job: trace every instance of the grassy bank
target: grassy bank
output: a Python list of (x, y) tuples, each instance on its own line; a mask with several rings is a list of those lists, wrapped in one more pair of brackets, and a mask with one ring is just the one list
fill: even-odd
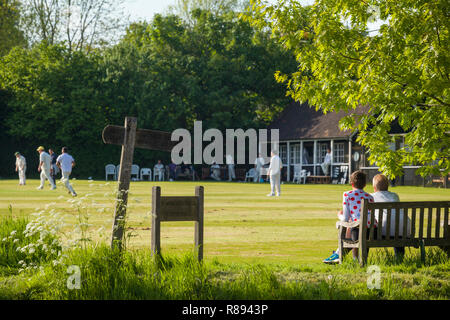
[[(418, 249), (407, 249), (403, 261), (396, 261), (392, 249), (370, 250), (368, 266), (375, 265), (378, 269), (362, 268), (348, 256), (342, 265), (325, 265), (321, 262), (336, 246), (336, 231), (334, 227), (342, 193), (348, 186), (283, 185), (283, 196), (279, 198), (266, 198), (268, 185), (235, 183), (201, 183), (205, 188), (205, 261), (200, 265), (193, 257), (193, 223), (163, 223), (162, 228), (162, 257), (155, 258), (150, 256), (150, 229), (151, 187), (157, 183), (142, 182), (132, 183), (128, 210), (127, 251), (122, 253), (112, 251), (107, 247), (112, 219), (115, 184), (89, 181), (74, 181), (79, 198), (70, 198), (61, 186), (55, 191), (35, 189), (37, 181), (29, 181), (25, 188), (16, 186), (17, 181), (0, 181), (0, 295), (1, 299), (259, 299), (450, 299), (450, 263), (445, 253), (438, 248), (427, 248), (426, 262), (422, 264)], [(448, 190), (425, 188), (399, 187), (394, 189), (403, 200), (448, 200)], [(169, 183), (160, 183), (163, 195), (191, 195), (197, 183), (185, 182)], [(70, 287), (76, 284), (79, 270), (79, 289)]]
[[(240, 299), (428, 299), (450, 299), (450, 285), (448, 277), (449, 262), (442, 262), (442, 252), (430, 251), (428, 259), (434, 262), (426, 265), (403, 263), (379, 265), (381, 270), (379, 288), (370, 289), (367, 284), (370, 276), (365, 268), (360, 268), (350, 260), (339, 266), (291, 267), (284, 265), (223, 264), (217, 261), (199, 265), (190, 255), (180, 258), (167, 256), (157, 259), (152, 259), (147, 251), (133, 251), (122, 254), (103, 248), (70, 251), (63, 263), (56, 266), (47, 263), (41, 270), (31, 270), (17, 275), (0, 278), (0, 298), (5, 299), (166, 299), (174, 300), (181, 299), (219, 300)], [(80, 289), (69, 289), (67, 283), (77, 284), (71, 280), (72, 272), (68, 272), (70, 266), (80, 266)], [(407, 257), (414, 260), (419, 257)]]

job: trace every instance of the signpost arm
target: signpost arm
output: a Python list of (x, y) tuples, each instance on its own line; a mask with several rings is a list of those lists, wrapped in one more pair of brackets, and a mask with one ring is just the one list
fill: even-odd
[(129, 184), (130, 186), (131, 172), (135, 142), (137, 123), (137, 118), (133, 117), (125, 117), (125, 134), (122, 149), (119, 174), (118, 181), (119, 179), (116, 206), (115, 210), (111, 243), (111, 247), (117, 247), (122, 250), (122, 244), (124, 232), (126, 212), (127, 207)]

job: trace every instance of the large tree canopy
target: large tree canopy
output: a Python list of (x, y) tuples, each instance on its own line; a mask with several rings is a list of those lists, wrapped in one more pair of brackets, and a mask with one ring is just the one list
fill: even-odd
[(17, 46), (25, 46), (26, 42), (22, 31), (19, 27), (20, 23), (20, 5), (19, 1), (15, 0), (0, 0), (0, 56), (7, 54), (12, 47)]
[[(381, 170), (392, 177), (402, 174), (402, 166), (410, 164), (424, 166), (418, 171), (423, 174), (437, 173), (446, 174), (450, 171), (450, 110), (449, 91), (450, 85), (449, 0), (426, 0), (317, 0), (311, 8), (302, 7), (297, 1), (279, 1), (274, 5), (269, 5), (261, 0), (251, 0), (252, 6), (249, 11), (253, 24), (263, 28), (269, 27), (284, 45), (296, 53), (299, 72), (288, 74), (278, 73), (278, 80), (286, 84), (290, 95), (297, 101), (306, 101), (325, 112), (348, 110), (359, 105), (370, 106), (370, 112), (358, 118), (347, 117), (341, 121), (342, 128), (358, 130), (360, 142), (366, 147), (370, 154), (369, 160), (379, 166)], [(398, 150), (388, 149), (393, 137), (389, 135), (392, 124), (398, 124), (406, 132), (404, 146)], [(379, 23), (379, 30), (368, 30), (368, 25), (376, 19)]]
[[(257, 31), (231, 11), (219, 15), (203, 10), (192, 12), (193, 26), (176, 15), (157, 16), (149, 23), (143, 22), (130, 25), (124, 38), (118, 43), (109, 47), (90, 50), (73, 50), (65, 43), (50, 44), (46, 41), (29, 49), (16, 48), (0, 60), (0, 97), (5, 105), (0, 112), (3, 121), (0, 125), (0, 137), (9, 144), (7, 151), (13, 157), (14, 150), (24, 152), (30, 161), (37, 158), (36, 147), (41, 144), (47, 147), (68, 146), (77, 160), (77, 169), (75, 173), (84, 176), (93, 176), (97, 173), (102, 174), (106, 163), (117, 163), (120, 154), (115, 146), (104, 146), (101, 137), (102, 128), (107, 124), (123, 125), (124, 116), (138, 116), (139, 127), (169, 131), (179, 128), (191, 128), (195, 120), (203, 120), (205, 130), (212, 127), (220, 129), (235, 128), (262, 127), (287, 104), (284, 86), (275, 81), (274, 74), (277, 69), (287, 73), (295, 71), (295, 58), (266, 34)], [(147, 151), (137, 150), (135, 159), (139, 164), (149, 166), (163, 155)], [(12, 160), (3, 158), (5, 166), (0, 166), (0, 174), (13, 171), (7, 166)]]

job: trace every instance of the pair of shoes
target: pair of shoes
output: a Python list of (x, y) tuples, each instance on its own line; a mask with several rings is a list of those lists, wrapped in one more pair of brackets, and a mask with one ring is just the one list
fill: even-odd
[(329, 264), (338, 263), (339, 261), (339, 254), (338, 254), (334, 251), (333, 250), (333, 254), (329, 257), (323, 260), (323, 263)]
[(50, 190), (55, 190), (56, 188), (56, 186), (54, 186), (50, 188), (52, 189)]
[(273, 194), (268, 194), (267, 197), (273, 197), (275, 195)]
[(42, 190), (43, 188), (43, 186), (40, 186), (35, 189), (39, 190)]
[(275, 195), (278, 197), (279, 197), (282, 195), (280, 194)]
[(73, 197), (76, 197), (78, 195), (74, 192), (72, 193), (71, 193)]

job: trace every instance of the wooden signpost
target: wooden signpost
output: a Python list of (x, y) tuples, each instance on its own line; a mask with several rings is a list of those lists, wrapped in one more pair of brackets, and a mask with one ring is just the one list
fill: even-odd
[(161, 222), (168, 221), (195, 221), (195, 247), (197, 251), (198, 259), (200, 262), (203, 258), (203, 240), (204, 218), (204, 188), (201, 186), (195, 188), (195, 196), (186, 196), (182, 197), (170, 196), (161, 197), (161, 187), (154, 186), (152, 192), (152, 220), (151, 243), (151, 250), (153, 255), (160, 254), (160, 228)]
[(140, 148), (170, 152), (176, 143), (171, 141), (171, 134), (167, 132), (143, 129), (137, 129), (137, 118), (133, 117), (126, 117), (124, 127), (110, 125), (104, 128), (102, 135), (104, 143), (108, 144), (121, 145), (122, 148), (118, 181), (118, 190), (117, 199), (112, 230), (111, 247), (115, 247), (122, 248), (122, 242), (123, 238), (129, 187), (131, 176), (131, 168), (133, 161), (134, 148)]

